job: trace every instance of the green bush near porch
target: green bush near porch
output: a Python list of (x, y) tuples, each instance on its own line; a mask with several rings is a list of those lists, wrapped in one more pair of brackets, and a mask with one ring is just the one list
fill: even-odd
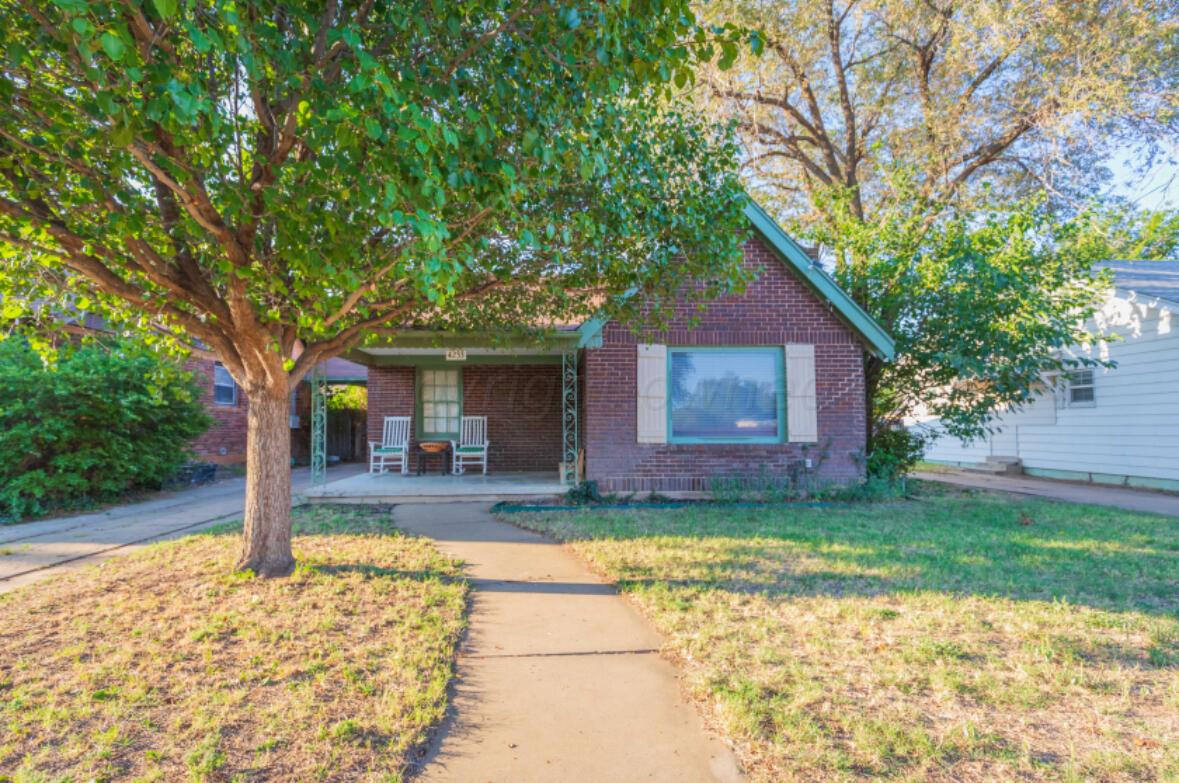
[(210, 425), (191, 376), (177, 363), (129, 343), (91, 344), (64, 347), (55, 363), (48, 364), (19, 337), (0, 340), (0, 522), (109, 500), (133, 490), (159, 488), (190, 456), (189, 443)]

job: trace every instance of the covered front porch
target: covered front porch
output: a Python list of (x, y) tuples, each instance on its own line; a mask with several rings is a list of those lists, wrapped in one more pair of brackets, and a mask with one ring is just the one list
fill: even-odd
[[(540, 335), (513, 338), (481, 334), (454, 334), (413, 331), (384, 335), (349, 353), (347, 358), (368, 368), (367, 441), (377, 450), (393, 445), (392, 451), (405, 454), (386, 472), (375, 462), (370, 473), (334, 482), (314, 481), (306, 497), (333, 501), (384, 502), (454, 498), (485, 499), (548, 497), (562, 493), (579, 479), (581, 460), (579, 422), (579, 354), (599, 336), (595, 328), (556, 327)], [(465, 453), (464, 436), (475, 418), (486, 445), (484, 463), (467, 467), (455, 476), (452, 461), (430, 456), (434, 447)], [(397, 444), (383, 444), (393, 431), (399, 432)], [(323, 407), (313, 403), (313, 416)]]

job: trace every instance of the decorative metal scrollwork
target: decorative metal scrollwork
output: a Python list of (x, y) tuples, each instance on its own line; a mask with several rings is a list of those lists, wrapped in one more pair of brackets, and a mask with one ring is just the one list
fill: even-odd
[(563, 438), (562, 479), (565, 484), (576, 484), (578, 480), (579, 434), (578, 419), (578, 355), (575, 350), (562, 354), (562, 434)]
[(312, 371), (310, 379), (311, 387), (311, 482), (313, 486), (325, 483), (327, 462), (326, 445), (326, 424), (327, 410), (326, 403), (328, 382), (322, 365), (317, 365)]

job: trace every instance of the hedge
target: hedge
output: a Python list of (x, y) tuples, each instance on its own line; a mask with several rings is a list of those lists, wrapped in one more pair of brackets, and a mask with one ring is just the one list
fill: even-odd
[(158, 488), (191, 457), (190, 443), (210, 425), (192, 377), (174, 360), (161, 357), (132, 343), (88, 343), (63, 347), (53, 363), (48, 363), (20, 337), (0, 339), (0, 522), (113, 500), (132, 491)]

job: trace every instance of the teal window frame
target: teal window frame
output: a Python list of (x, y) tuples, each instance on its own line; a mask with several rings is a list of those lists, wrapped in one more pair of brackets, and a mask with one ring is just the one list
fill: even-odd
[(457, 372), (458, 410), (458, 420), (460, 428), (464, 409), (464, 400), (463, 375), (461, 366), (428, 364), (417, 366), (415, 374), (415, 409), (414, 426), (416, 441), (446, 441), (459, 439), (459, 432), (429, 432), (424, 429), (424, 418), (422, 410), (422, 389), (423, 383), (422, 374), (426, 371), (453, 371)]
[[(666, 350), (665, 387), (667, 442), (671, 444), (777, 444), (786, 443), (787, 433), (785, 378), (785, 346), (761, 345), (742, 345), (740, 346), (668, 346)], [(671, 393), (673, 354), (678, 353), (726, 352), (731, 353), (757, 351), (772, 353), (775, 358), (775, 391), (778, 422), (778, 432), (776, 436), (723, 436), (711, 437), (689, 436), (678, 436), (674, 435)]]

